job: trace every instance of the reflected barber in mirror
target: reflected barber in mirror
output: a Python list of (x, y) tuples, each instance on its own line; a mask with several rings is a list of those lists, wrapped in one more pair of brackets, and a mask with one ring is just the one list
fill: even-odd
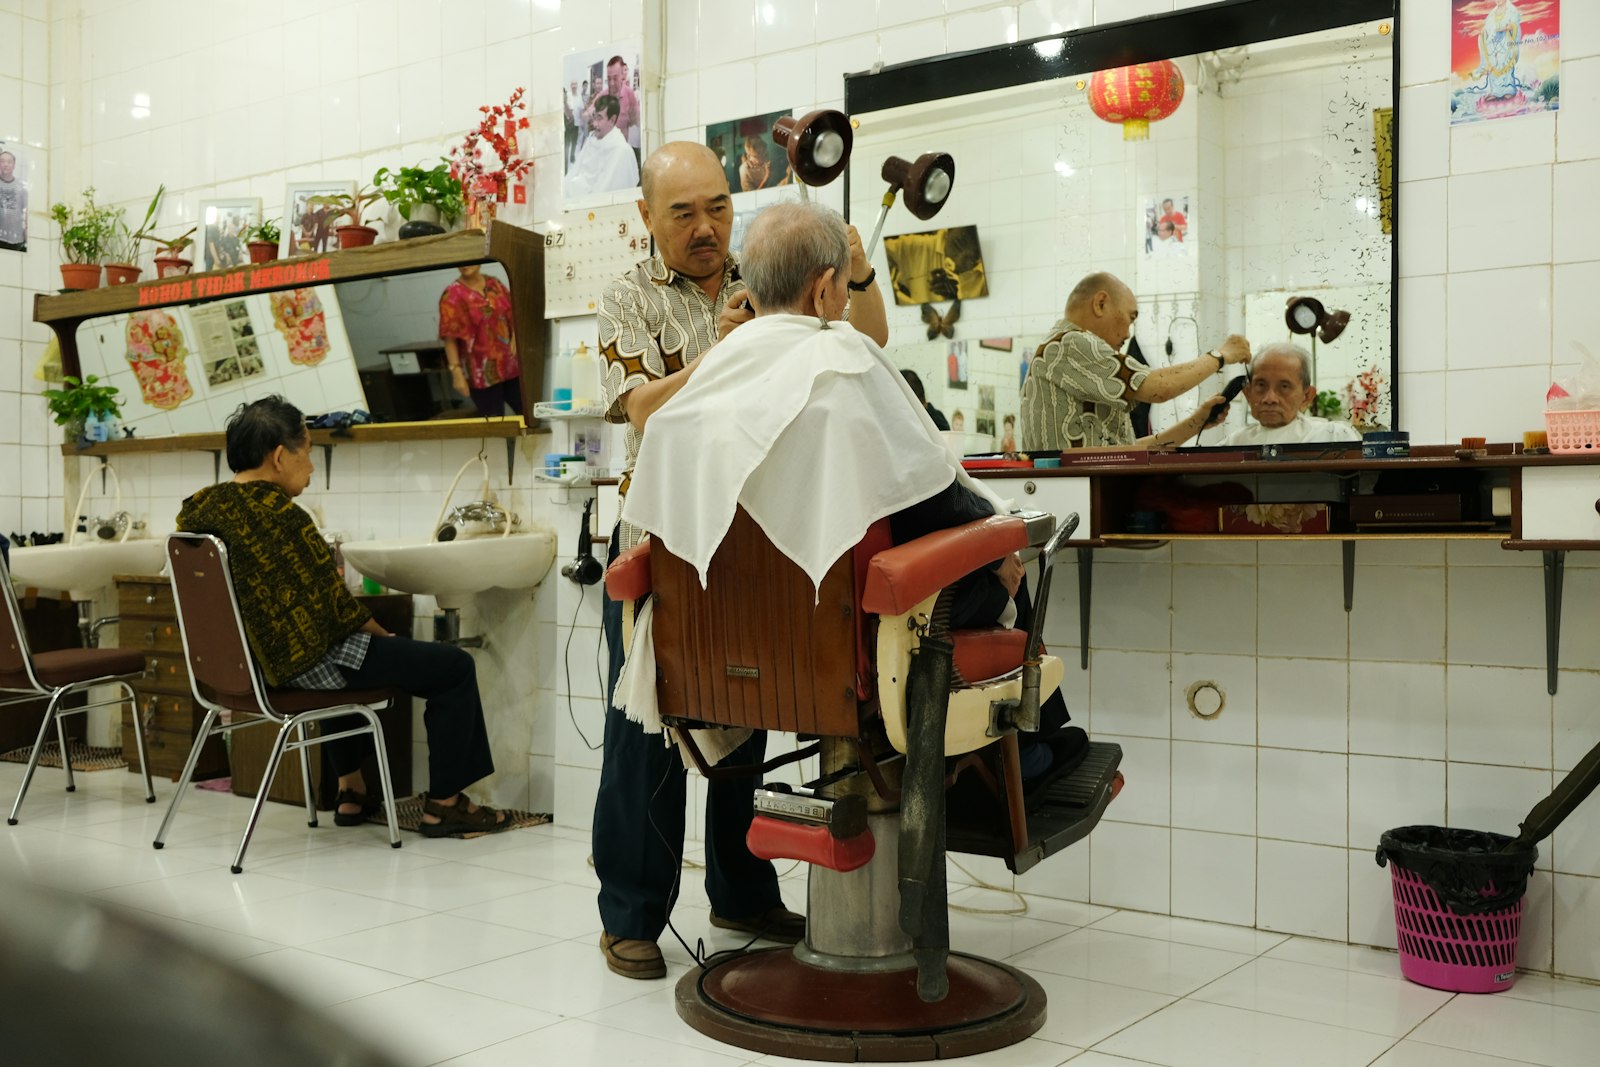
[(1049, 452), (1079, 447), (1130, 446), (1148, 448), (1176, 447), (1206, 428), (1213, 406), (1226, 400), (1220, 393), (1202, 401), (1193, 413), (1170, 428), (1136, 439), (1129, 412), (1135, 402), (1163, 403), (1194, 389), (1230, 364), (1247, 363), (1251, 354), (1246, 338), (1232, 334), (1219, 347), (1189, 361), (1153, 370), (1121, 352), (1139, 315), (1137, 298), (1124, 283), (1110, 273), (1098, 272), (1086, 277), (1071, 291), (1063, 316), (1036, 350), (1022, 388), (1021, 448), (1025, 451)]
[(1357, 442), (1361, 436), (1349, 423), (1329, 420), (1308, 414), (1317, 392), (1311, 373), (1310, 354), (1298, 345), (1286, 342), (1267, 345), (1252, 360), (1248, 381), (1243, 392), (1249, 406), (1252, 423), (1235, 429), (1211, 444), (1223, 446), (1323, 442)]
[(507, 407), (518, 416), (523, 413), (519, 361), (517, 353), (511, 297), (508, 288), (496, 278), (484, 274), (478, 264), (459, 267), (459, 277), (448, 285), (439, 300), (439, 335), (444, 344), (451, 384), (457, 392), (470, 397), (479, 414), (488, 417), (501, 416)]

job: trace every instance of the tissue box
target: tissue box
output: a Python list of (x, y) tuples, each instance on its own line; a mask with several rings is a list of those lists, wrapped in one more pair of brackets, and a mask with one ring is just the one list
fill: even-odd
[(1237, 534), (1324, 534), (1330, 531), (1330, 512), (1328, 503), (1318, 502), (1223, 505), (1219, 510), (1219, 527), (1221, 532)]

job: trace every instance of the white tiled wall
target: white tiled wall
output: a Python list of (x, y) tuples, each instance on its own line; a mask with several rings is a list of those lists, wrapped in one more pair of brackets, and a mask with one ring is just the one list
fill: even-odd
[[(1544, 693), (1538, 563), (1492, 547), (1361, 547), (1353, 614), (1342, 612), (1338, 554), (1269, 544), (1099, 556), (1091, 672), (1070, 668), (1066, 687), (1078, 721), (1127, 746), (1129, 787), (1092, 839), (1022, 880), (1032, 892), (1361, 942), (1392, 944), (1385, 872), (1371, 861), (1375, 835), (1388, 825), (1443, 821), (1505, 830), (1594, 742), (1600, 646), (1583, 623), (1600, 572), (1569, 559), (1567, 670), (1554, 700)], [(0, 74), (0, 101), (21, 97), (22, 131), (57, 198), (95, 181), (110, 200), (136, 203), (160, 180), (176, 193), (162, 224), (177, 228), (204, 195), (258, 195), (272, 212), (287, 180), (366, 177), (379, 165), (431, 157), (469, 121), (476, 105), (527, 84), (541, 168), (559, 143), (557, 82), (547, 75), (566, 50), (643, 33), (646, 5), (638, 0), (453, 4), (424, 0), (317, 4), (0, 0), (0, 30), (51, 34), (51, 70)], [(1567, 4), (1562, 47), (1567, 95), (1560, 113), (1451, 131), (1443, 110), (1450, 8), (1440, 0), (1403, 0), (1400, 184), (1402, 426), (1424, 441), (1479, 435), (1508, 440), (1537, 425), (1552, 369), (1573, 364), (1600, 263), (1587, 174), (1600, 154), (1600, 23), (1589, 4)], [(659, 63), (644, 72), (648, 94), (663, 86), (666, 134), (691, 137), (703, 123), (768, 109), (839, 104), (845, 72), (974, 46), (1194, 6), (1186, 0), (933, 0), (668, 0)], [(572, 725), (597, 738), (601, 711), (590, 677), (598, 642), (598, 598), (554, 577), (529, 597), (479, 607), (500, 679), (488, 682), (498, 751), (524, 745), (504, 787), (575, 826), (589, 824), (599, 765)], [(53, 433), (24, 379), (43, 340), (26, 322), (26, 294), (54, 285), (49, 230), (37, 216), (35, 252), (0, 258), (0, 520), (45, 523), (60, 480)], [(1600, 853), (1581, 815), (1544, 847), (1525, 922), (1524, 963), (1600, 979)], [(414, 530), (461, 459), (456, 447), (341, 446), (323, 506), (352, 532)], [(124, 461), (154, 518), (211, 477), (208, 455)], [(563, 558), (573, 552), (580, 495), (531, 485), (520, 463), (513, 496), (559, 532)], [(1071, 564), (1057, 579), (1051, 639), (1076, 661), (1075, 578)], [(1187, 687), (1214, 680), (1229, 702), (1211, 722), (1188, 713)], [(549, 216), (553, 186), (539, 175), (529, 219)], [(272, 77), (235, 77), (240, 56), (262, 54)], [(590, 324), (560, 323), (551, 349), (574, 345)], [(150, 120), (127, 114), (132, 92), (151, 94)]]

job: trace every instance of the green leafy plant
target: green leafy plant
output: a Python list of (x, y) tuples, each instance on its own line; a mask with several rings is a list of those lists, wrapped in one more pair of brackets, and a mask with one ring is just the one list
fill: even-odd
[(262, 221), (258, 226), (249, 227), (246, 232), (246, 242), (262, 241), (277, 244), (281, 242), (281, 232), (277, 218)]
[(461, 182), (450, 175), (448, 163), (443, 160), (433, 168), (424, 168), (421, 164), (396, 169), (380, 168), (372, 178), (380, 195), (396, 208), (401, 217), (409, 221), (412, 209), (419, 205), (430, 205), (437, 208), (443, 221), (449, 225), (466, 211)]
[(331, 219), (337, 219), (343, 215), (352, 220), (347, 225), (366, 225), (365, 210), (367, 205), (382, 199), (382, 194), (376, 191), (370, 186), (364, 186), (354, 194), (329, 194), (310, 197), (307, 203), (331, 209)]
[(1317, 393), (1311, 407), (1311, 414), (1321, 418), (1337, 420), (1342, 418), (1343, 410), (1343, 404), (1337, 393), (1331, 390), (1324, 390)]
[(94, 188), (90, 187), (84, 190), (82, 204), (76, 208), (60, 202), (53, 204), (50, 210), (51, 217), (61, 226), (61, 244), (64, 257), (69, 264), (100, 264), (104, 261), (116, 239), (123, 213), (121, 208), (101, 207), (94, 202)]
[(143, 238), (158, 246), (168, 257), (181, 257), (183, 253), (193, 242), (192, 237), (197, 231), (198, 227), (192, 227), (177, 237), (171, 238), (161, 238), (147, 234)]
[(69, 375), (62, 379), (66, 389), (47, 389), (42, 392), (57, 424), (65, 426), (82, 423), (92, 416), (102, 419), (118, 417), (121, 413), (118, 400), (119, 390), (116, 386), (96, 384), (100, 379), (90, 374), (84, 381)]

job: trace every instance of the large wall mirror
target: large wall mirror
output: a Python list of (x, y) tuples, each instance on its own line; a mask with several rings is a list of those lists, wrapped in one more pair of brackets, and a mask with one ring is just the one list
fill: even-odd
[[(922, 379), (930, 402), (967, 435), (966, 452), (1014, 447), (1026, 361), (1060, 316), (1072, 285), (1091, 271), (1108, 270), (1128, 282), (1140, 301), (1133, 342), (1152, 367), (1192, 359), (1237, 331), (1255, 346), (1291, 339), (1312, 354), (1317, 391), (1361, 428), (1395, 428), (1394, 144), (1398, 76), (1396, 0), (1326, 0), (1317, 4), (1239, 1), (910, 64), (846, 78), (846, 107), (858, 124), (848, 177), (849, 216), (868, 235), (886, 187), (879, 173), (885, 159), (943, 150), (955, 158), (956, 179), (947, 203), (933, 220), (922, 223), (899, 205), (890, 211), (876, 263), (890, 306), (891, 356)], [(1161, 60), (1175, 63), (1185, 82), (1181, 104), (1137, 141), (1092, 112), (1088, 92), (1094, 72)], [(1328, 337), (1290, 333), (1285, 305), (1295, 297), (1312, 297), (1327, 313), (1348, 312), (1348, 323)], [(1220, 378), (1150, 412), (1153, 429), (1171, 425), (1222, 385)], [(1250, 416), (1241, 400), (1229, 420), (1241, 424)]]

